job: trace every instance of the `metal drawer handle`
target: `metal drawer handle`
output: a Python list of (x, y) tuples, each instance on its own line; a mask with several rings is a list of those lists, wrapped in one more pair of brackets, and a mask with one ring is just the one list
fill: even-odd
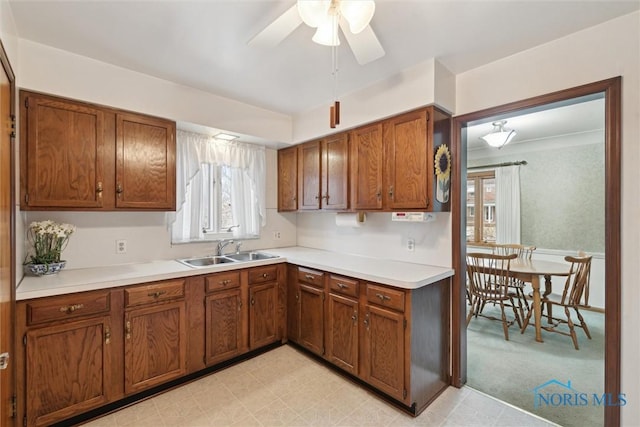
[(148, 295), (149, 297), (158, 298), (158, 297), (167, 293), (167, 291), (155, 291), (157, 292), (148, 293)]
[(84, 304), (74, 304), (72, 305), (60, 307), (59, 311), (65, 313), (70, 314), (76, 311), (77, 310), (84, 308)]
[(313, 275), (307, 274), (306, 273), (305, 278), (309, 280), (313, 280), (316, 278)]
[(357, 312), (354, 312), (353, 316), (352, 314), (352, 320), (354, 321), (354, 325), (357, 321)]
[(376, 297), (379, 298), (383, 303), (385, 300), (389, 300), (392, 298), (388, 296), (378, 293), (377, 292)]
[(268, 279), (269, 275), (268, 273), (264, 273), (263, 272), (262, 277), (266, 279), (267, 277)]
[(347, 289), (350, 287), (342, 283), (337, 283), (337, 286), (341, 289)]
[(231, 281), (230, 279), (226, 279), (219, 282), (222, 286), (225, 286), (232, 282)]
[(97, 183), (96, 192), (99, 197), (103, 196), (102, 195), (103, 189), (103, 185), (101, 181)]
[(107, 327), (105, 330), (105, 337), (104, 335), (105, 340), (105, 344), (110, 344), (111, 336), (110, 328)]

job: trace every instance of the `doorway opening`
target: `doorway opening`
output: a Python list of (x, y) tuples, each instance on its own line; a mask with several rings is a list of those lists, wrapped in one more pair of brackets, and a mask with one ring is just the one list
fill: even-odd
[[(452, 299), (452, 354), (453, 360), (452, 383), (457, 386), (465, 385), (471, 377), (467, 367), (471, 365), (468, 357), (470, 332), (466, 327), (467, 304), (465, 275), (468, 231), (467, 226), (467, 168), (468, 158), (467, 153), (469, 136), (474, 125), (518, 116), (523, 114), (547, 111), (550, 106), (563, 107), (575, 103), (576, 99), (584, 102), (599, 98), (603, 98), (604, 120), (604, 247), (603, 267), (606, 285), (603, 290), (604, 298), (604, 383), (599, 390), (588, 390), (601, 395), (608, 393), (616, 397), (620, 392), (620, 100), (620, 77), (607, 80), (460, 116), (453, 119), (454, 176), (458, 177), (453, 184), (453, 194), (461, 196), (455, 199), (452, 207), (453, 229), (453, 265), (457, 273), (453, 280)], [(602, 405), (605, 425), (619, 425), (619, 406)], [(536, 351), (548, 343), (531, 342), (530, 347)], [(586, 337), (578, 330), (580, 341), (587, 342)], [(512, 383), (518, 381), (517, 377), (504, 379)], [(522, 382), (522, 388), (536, 388)], [(531, 402), (535, 399), (534, 392), (530, 390)], [(515, 327), (510, 335), (519, 334)], [(487, 229), (487, 234), (491, 236), (491, 230)], [(488, 220), (495, 218), (489, 214)], [(547, 339), (548, 333), (541, 337)], [(491, 205), (490, 199), (486, 204)], [(550, 171), (549, 178), (553, 176)]]

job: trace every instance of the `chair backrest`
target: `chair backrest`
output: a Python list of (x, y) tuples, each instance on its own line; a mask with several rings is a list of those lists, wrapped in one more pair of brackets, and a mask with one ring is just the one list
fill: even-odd
[[(586, 282), (584, 287), (583, 296), (583, 300), (581, 304), (582, 305), (586, 307), (590, 307), (589, 303), (589, 299), (590, 277), (590, 267), (589, 270), (587, 274)], [(579, 252), (578, 250), (578, 256), (579, 258), (583, 257), (586, 257), (587, 255), (584, 251), (580, 250)]]
[(517, 254), (501, 255), (482, 253), (467, 253), (467, 272), (469, 280), (469, 288), (472, 295), (476, 295), (483, 299), (497, 299), (506, 298), (509, 288), (510, 276), (510, 261), (517, 258)]
[(518, 258), (530, 260), (534, 251), (536, 250), (536, 246), (527, 246), (520, 244), (492, 244), (492, 253), (499, 255), (505, 255), (516, 254)]
[(571, 263), (569, 276), (567, 278), (560, 301), (562, 305), (575, 306), (580, 305), (590, 273), (591, 263), (592, 256), (579, 257), (566, 256), (564, 261)]

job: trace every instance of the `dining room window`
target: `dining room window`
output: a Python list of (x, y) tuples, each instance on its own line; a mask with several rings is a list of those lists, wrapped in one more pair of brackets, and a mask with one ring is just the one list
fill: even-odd
[(466, 237), (467, 243), (480, 245), (496, 242), (496, 191), (495, 172), (493, 170), (479, 172), (469, 173), (467, 177), (467, 194)]

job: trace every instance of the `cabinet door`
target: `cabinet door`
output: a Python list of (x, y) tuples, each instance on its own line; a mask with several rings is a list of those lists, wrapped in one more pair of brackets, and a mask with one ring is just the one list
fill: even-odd
[(214, 364), (232, 358), (240, 353), (242, 334), (241, 309), (242, 307), (240, 289), (216, 292), (210, 295), (205, 298), (205, 309), (206, 357), (206, 364)]
[(382, 123), (377, 123), (372, 125), (354, 130), (351, 134), (351, 154), (350, 158), (351, 176), (351, 192), (352, 208), (358, 210), (377, 210), (382, 209), (383, 167)]
[(299, 328), (300, 332), (299, 343), (300, 344), (319, 355), (324, 355), (324, 290), (303, 284), (299, 284), (300, 306), (300, 321)]
[(277, 320), (277, 282), (271, 282), (263, 284), (250, 286), (249, 293), (250, 304), (249, 313), (249, 340), (250, 348), (253, 349), (275, 342), (277, 339), (276, 319)]
[(278, 211), (294, 211), (298, 209), (297, 200), (297, 157), (298, 147), (292, 147), (278, 150)]
[(184, 375), (186, 371), (186, 322), (185, 301), (159, 304), (131, 310), (125, 313), (125, 341), (124, 345), (125, 355), (125, 368), (124, 377), (126, 394), (134, 393)]
[(420, 110), (383, 121), (383, 138), (385, 149), (386, 166), (385, 179), (385, 191), (384, 195), (388, 209), (425, 209), (429, 207), (428, 180), (432, 179), (433, 165), (428, 161), (428, 157), (427, 122), (428, 118), (426, 110)]
[(348, 133), (341, 133), (339, 134), (330, 136), (323, 140), (321, 149), (322, 161), (321, 203), (322, 209), (331, 210), (344, 210), (348, 209), (349, 194), (348, 163), (349, 146), (348, 145)]
[(21, 158), (21, 207), (25, 209), (54, 207), (65, 208), (102, 208), (103, 171), (104, 155), (106, 149), (103, 132), (104, 120), (102, 111), (85, 104), (33, 96), (24, 97), (23, 112), (26, 123), (21, 137), (23, 154)]
[(116, 148), (116, 208), (122, 208), (175, 210), (175, 154), (176, 150), (175, 139), (175, 123), (166, 120), (131, 114), (119, 113), (116, 118), (117, 137)]
[(303, 210), (315, 210), (320, 209), (320, 177), (321, 169), (320, 142), (317, 141), (303, 144), (298, 147), (298, 209)]
[(364, 355), (366, 359), (364, 376), (366, 381), (376, 388), (401, 401), (405, 399), (404, 372), (405, 361), (404, 322), (403, 314), (367, 304), (365, 311), (365, 318), (363, 322), (365, 329)]
[(299, 284), (297, 278), (298, 272), (298, 268), (289, 264), (287, 267), (287, 335), (288, 339), (294, 342), (299, 343), (300, 332), (299, 328), (300, 314), (300, 305)]
[(27, 417), (25, 425), (32, 426), (50, 425), (56, 422), (108, 403), (112, 391), (109, 386), (110, 376), (117, 374), (111, 370), (111, 324), (109, 316), (97, 318), (30, 330), (26, 335), (26, 397)]
[(358, 375), (358, 302), (357, 300), (330, 293), (329, 295), (327, 331), (327, 346), (326, 350), (329, 361), (354, 375)]

